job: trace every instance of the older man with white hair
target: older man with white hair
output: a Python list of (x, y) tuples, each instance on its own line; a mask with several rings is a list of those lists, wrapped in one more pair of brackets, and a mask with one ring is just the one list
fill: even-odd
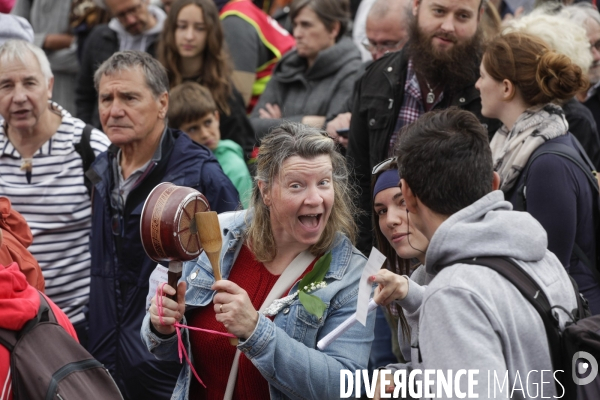
[(30, 226), (34, 240), (29, 249), (39, 262), (46, 282), (46, 293), (67, 315), (78, 331), (78, 335), (85, 343), (86, 331), (86, 321), (84, 313), (89, 300), (90, 262), (89, 242), (91, 222), (90, 194), (84, 180), (86, 165), (91, 164), (96, 155), (106, 150), (110, 142), (102, 132), (86, 126), (84, 122), (75, 118), (58, 104), (51, 100), (54, 81), (50, 65), (43, 50), (25, 41), (9, 40), (0, 47), (0, 192), (11, 200), (14, 209), (22, 214)]

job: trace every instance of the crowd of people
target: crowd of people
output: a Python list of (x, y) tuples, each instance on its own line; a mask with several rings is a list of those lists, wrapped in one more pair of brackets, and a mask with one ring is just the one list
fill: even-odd
[[(472, 392), (486, 399), (495, 376), (506, 376), (510, 393), (497, 398), (528, 398), (530, 390), (561, 397), (552, 379), (519, 379), (533, 372), (558, 369), (538, 310), (501, 274), (476, 262), (479, 257), (505, 258), (516, 264), (541, 288), (554, 310), (555, 325), (561, 330), (579, 318), (577, 287), (592, 315), (600, 315), (600, 199), (595, 170), (600, 167), (600, 14), (594, 3), (508, 0), (0, 0), (0, 265), (0, 329), (21, 331), (37, 313), (41, 291), (61, 326), (109, 371), (124, 399), (340, 399), (343, 371), (482, 370)], [(163, 282), (149, 298), (150, 278), (158, 264), (145, 253), (140, 229), (143, 207), (151, 191), (162, 181), (198, 190), (217, 213), (221, 229), (220, 280), (206, 253), (183, 264), (182, 276), (175, 287)], [(379, 307), (323, 349), (316, 344), (356, 312), (364, 284)], [(0, 400), (13, 399), (10, 351), (0, 345)], [(382, 268), (365, 283), (362, 274), (374, 245), (387, 258)], [(395, 392), (397, 383), (379, 378), (374, 396)], [(368, 396), (358, 382), (352, 396)], [(467, 392), (467, 381), (456, 384)]]

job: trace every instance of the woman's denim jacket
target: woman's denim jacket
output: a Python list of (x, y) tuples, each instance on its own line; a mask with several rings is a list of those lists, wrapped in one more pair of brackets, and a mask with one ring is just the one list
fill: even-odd
[[(273, 321), (260, 314), (256, 329), (248, 339), (239, 343), (238, 347), (255, 366), (269, 383), (270, 398), (274, 400), (287, 399), (340, 399), (340, 370), (345, 369), (353, 371), (366, 368), (373, 337), (375, 313), (370, 313), (366, 326), (357, 323), (322, 351), (316, 349), (317, 342), (339, 325), (356, 311), (358, 285), (366, 259), (344, 235), (338, 234), (332, 253), (332, 262), (325, 278), (327, 286), (312, 293), (322, 299), (327, 307), (321, 319), (309, 314), (297, 299), (277, 314)], [(214, 281), (213, 270), (204, 252), (199, 258), (184, 264), (182, 278), (187, 282), (186, 301), (187, 309), (211, 304), (215, 292), (210, 289)], [(223, 279), (227, 278), (242, 245), (246, 211), (219, 214), (223, 237), (223, 248), (221, 254), (221, 268)], [(162, 340), (150, 330), (148, 313), (142, 325), (141, 335), (150, 352), (161, 360), (178, 360), (177, 335)], [(184, 364), (171, 400), (187, 400), (191, 379), (195, 379), (184, 359)], [(184, 329), (182, 337), (191, 356), (188, 334)], [(294, 293), (297, 289), (297, 281), (289, 292)]]

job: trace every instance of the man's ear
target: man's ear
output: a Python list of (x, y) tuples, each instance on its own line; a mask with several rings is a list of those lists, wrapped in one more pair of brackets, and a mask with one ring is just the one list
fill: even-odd
[(493, 172), (492, 185), (492, 190), (494, 191), (499, 189), (501, 180), (499, 174), (495, 171)]
[(162, 120), (162, 119), (166, 118), (169, 102), (169, 96), (168, 92), (165, 92), (160, 95), (159, 96), (157, 100), (159, 104), (158, 117), (158, 118)]
[(421, 0), (413, 0), (412, 9), (412, 15), (416, 17), (418, 13), (418, 10)]
[(417, 199), (412, 190), (408, 184), (404, 179), (401, 179), (401, 188), (408, 211), (415, 214), (418, 208)]

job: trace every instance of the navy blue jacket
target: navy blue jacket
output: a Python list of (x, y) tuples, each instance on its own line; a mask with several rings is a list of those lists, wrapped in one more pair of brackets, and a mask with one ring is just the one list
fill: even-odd
[[(569, 159), (553, 154), (542, 154), (531, 164), (526, 184), (526, 209), (546, 230), (548, 237), (548, 249), (555, 254), (577, 283), (580, 291), (588, 300), (592, 314), (600, 314), (600, 285), (588, 268), (573, 252), (575, 242), (590, 260), (595, 260), (595, 209), (597, 209), (597, 195), (590, 185), (583, 171)], [(523, 185), (525, 178), (522, 173), (517, 182), (509, 192), (505, 193), (505, 197), (519, 212), (519, 190)], [(568, 133), (545, 143), (556, 142), (575, 148), (572, 134)], [(544, 144), (537, 151), (543, 151)]]
[(140, 235), (140, 217), (145, 200), (152, 189), (160, 182), (170, 182), (176, 185), (192, 187), (203, 193), (208, 200), (212, 210), (219, 212), (235, 210), (240, 202), (236, 189), (223, 172), (216, 159), (206, 147), (195, 143), (181, 131), (168, 129), (162, 143), (162, 158), (138, 185), (134, 187), (127, 198), (123, 219), (124, 232), (123, 237), (113, 235), (111, 225), (112, 214), (110, 194), (114, 184), (112, 164), (118, 150), (115, 146), (98, 156), (87, 175), (94, 183), (92, 210), (91, 254), (92, 258), (89, 309), (89, 351), (108, 368), (126, 399), (169, 399), (171, 395), (181, 368), (180, 363), (158, 361), (148, 351), (140, 339), (140, 329), (145, 313), (145, 303), (149, 288), (149, 277), (156, 265), (146, 254), (142, 246)]

